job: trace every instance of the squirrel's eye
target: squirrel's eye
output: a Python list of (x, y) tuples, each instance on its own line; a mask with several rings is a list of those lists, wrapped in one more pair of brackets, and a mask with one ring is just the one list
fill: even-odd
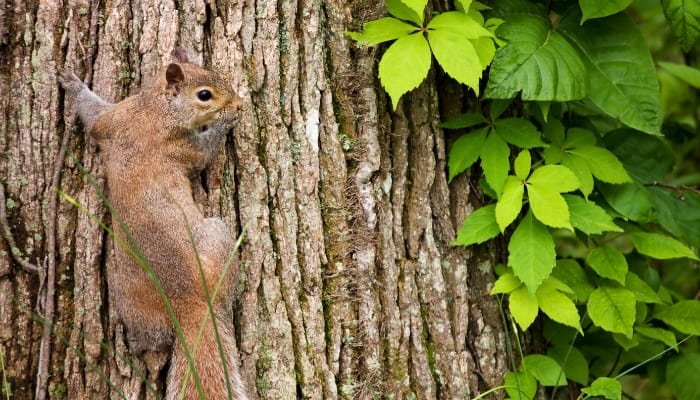
[(201, 90), (197, 92), (197, 98), (201, 101), (207, 101), (211, 100), (213, 96), (211, 92), (210, 91), (205, 89), (206, 90)]

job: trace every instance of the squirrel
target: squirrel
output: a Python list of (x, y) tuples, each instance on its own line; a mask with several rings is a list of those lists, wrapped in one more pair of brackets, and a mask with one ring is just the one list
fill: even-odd
[[(219, 218), (205, 218), (194, 200), (191, 182), (218, 152), (234, 122), (233, 113), (240, 104), (240, 99), (220, 75), (191, 63), (181, 48), (173, 50), (173, 62), (166, 66), (150, 84), (143, 87), (140, 93), (112, 105), (92, 92), (70, 69), (61, 70), (58, 78), (86, 131), (96, 140), (106, 167), (106, 181), (114, 235), (123, 242), (115, 246), (116, 268), (109, 275), (109, 289), (118, 315), (125, 327), (131, 351), (138, 353), (147, 350), (173, 350), (166, 385), (166, 399), (178, 399), (184, 389), (184, 400), (195, 400), (201, 389), (207, 399), (248, 399), (238, 368), (232, 321), (232, 305), (235, 271), (222, 276), (235, 242), (225, 223)], [(201, 385), (195, 385), (185, 348), (175, 333), (174, 323), (146, 268), (140, 266), (138, 254), (142, 255), (162, 287), (179, 323)], [(206, 298), (212, 295), (220, 279), (224, 283), (214, 299), (212, 316)], [(214, 321), (221, 343), (217, 344)]]

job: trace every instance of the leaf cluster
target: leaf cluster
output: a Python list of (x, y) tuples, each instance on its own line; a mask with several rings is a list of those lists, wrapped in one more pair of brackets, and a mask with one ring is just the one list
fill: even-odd
[[(469, 169), (475, 177), (482, 171), (481, 189), (494, 200), (466, 217), (453, 245), (474, 246), (504, 235), (508, 243), (507, 263), (496, 267), (498, 278), (490, 292), (507, 300), (511, 317), (521, 330), (527, 330), (539, 316), (545, 320), (544, 335), (550, 345), (547, 353), (522, 356), (519, 367), (505, 377), (504, 387), (510, 399), (534, 399), (539, 385), (557, 388), (574, 381), (586, 397), (621, 399), (623, 369), (641, 367), (672, 350), (654, 365), (664, 366), (667, 385), (678, 398), (700, 398), (700, 381), (684, 378), (700, 364), (700, 354), (678, 344), (681, 337), (700, 335), (700, 300), (694, 297), (699, 279), (688, 289), (670, 279), (668, 269), (686, 276), (697, 275), (700, 240), (700, 189), (682, 184), (693, 179), (679, 175), (677, 153), (663, 134), (698, 131), (698, 113), (684, 113), (682, 122), (673, 119), (676, 114), (668, 82), (687, 91), (700, 89), (700, 69), (676, 62), (660, 62), (658, 72), (646, 40), (627, 11), (632, 0), (580, 1), (491, 0), (487, 6), (467, 0), (455, 1), (456, 10), (436, 14), (426, 23), (424, 16), (425, 0), (386, 0), (390, 17), (366, 23), (361, 33), (348, 33), (353, 39), (371, 45), (394, 40), (379, 63), (379, 77), (396, 107), (400, 97), (420, 84), (427, 75), (433, 57), (447, 74), (477, 93), (482, 72), (490, 66), (481, 100), (489, 113), (471, 111), (441, 124), (441, 128), (463, 132), (450, 148), (448, 163), (450, 181)], [(700, 2), (661, 0), (665, 23), (682, 52), (690, 52), (700, 39)]]
[(391, 16), (364, 23), (362, 32), (346, 32), (352, 39), (367, 45), (376, 45), (384, 42), (393, 41), (380, 60), (378, 73), (381, 83), (391, 97), (393, 108), (396, 108), (399, 100), (404, 94), (418, 86), (428, 75), (433, 56), (448, 75), (459, 82), (470, 87), (478, 94), (482, 72), (492, 61), (495, 51), (494, 36), (492, 32), (498, 24), (498, 20), (485, 21), (480, 11), (486, 7), (480, 3), (464, 0), (457, 1), (458, 10), (439, 13), (426, 22), (423, 16), (428, 0), (387, 0), (386, 5)]

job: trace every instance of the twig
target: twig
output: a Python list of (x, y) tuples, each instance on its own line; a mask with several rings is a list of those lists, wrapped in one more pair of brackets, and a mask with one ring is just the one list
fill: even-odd
[(35, 395), (36, 400), (45, 400), (47, 396), (49, 359), (52, 327), (55, 309), (55, 284), (56, 258), (56, 229), (58, 198), (58, 192), (60, 184), (61, 172), (64, 163), (67, 146), (67, 140), (72, 129), (73, 120), (66, 127), (61, 145), (55, 160), (50, 193), (51, 197), (49, 207), (49, 212), (47, 224), (47, 255), (45, 260), (46, 270), (46, 290), (44, 300), (44, 312), (42, 337), (40, 345), (39, 363), (37, 369), (37, 383)]
[(12, 257), (25, 271), (37, 274), (41, 272), (40, 268), (24, 259), (22, 259), (15, 241), (8, 223), (6, 211), (6, 200), (5, 196), (4, 185), (0, 181), (0, 225), (2, 228), (2, 232), (3, 236), (9, 245), (10, 247), (10, 253)]
[(659, 187), (674, 190), (677, 194), (678, 200), (684, 201), (685, 197), (682, 191), (688, 190), (700, 195), (700, 188), (691, 186), (683, 185), (675, 185), (669, 184), (662, 182), (655, 181), (650, 183), (646, 183), (645, 186)]

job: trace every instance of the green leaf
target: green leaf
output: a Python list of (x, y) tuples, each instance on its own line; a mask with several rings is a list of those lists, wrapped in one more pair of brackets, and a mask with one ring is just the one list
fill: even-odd
[(519, 118), (507, 118), (505, 119), (499, 119), (494, 122), (494, 131), (500, 135), (505, 141), (519, 147), (523, 148), (544, 147), (545, 145), (541, 138), (541, 134), (531, 122), (525, 119)]
[(534, 400), (537, 390), (537, 383), (534, 377), (530, 374), (526, 372), (513, 372), (511, 371), (506, 374), (504, 381), (505, 390), (512, 400)]
[(645, 40), (629, 17), (624, 12), (609, 17), (588, 21), (584, 26), (579, 26), (580, 14), (570, 12), (560, 20), (560, 30), (578, 50), (586, 66), (589, 99), (602, 111), (631, 127), (650, 134), (659, 135), (663, 115), (660, 106), (659, 87), (655, 67)]
[(364, 44), (373, 45), (407, 36), (419, 28), (394, 18), (387, 17), (365, 23), (362, 32), (346, 32), (351, 38)]
[(661, 138), (647, 135), (631, 129), (620, 129), (609, 132), (605, 135), (604, 139), (607, 149), (614, 153), (624, 165), (626, 170), (634, 177), (643, 182), (651, 182), (663, 179), (671, 172), (676, 162), (675, 155), (673, 151)]
[(580, 146), (591, 145), (595, 145), (597, 141), (594, 133), (589, 130), (577, 127), (573, 127), (567, 130), (567, 137), (565, 143), (566, 147), (573, 148)]
[(423, 16), (425, 7), (427, 4), (427, 0), (386, 0), (386, 6), (389, 13), (401, 19), (411, 21), (419, 25), (423, 26)]
[(588, 377), (589, 373), (588, 362), (580, 350), (572, 346), (557, 345), (547, 350), (547, 355), (555, 360), (564, 370), (567, 378), (582, 385), (588, 384)]
[(639, 333), (639, 334), (651, 339), (657, 340), (663, 343), (668, 347), (673, 348), (678, 351), (677, 343), (676, 341), (675, 334), (671, 331), (659, 328), (650, 327), (642, 326), (635, 327), (635, 332)]
[(570, 224), (568, 206), (562, 195), (549, 186), (530, 184), (525, 186), (527, 186), (528, 198), (532, 212), (537, 219), (546, 225), (556, 228), (565, 228), (573, 230)]
[(482, 69), (481, 61), (471, 41), (464, 38), (450, 31), (436, 30), (429, 30), (427, 36), (434, 56), (438, 63), (448, 75), (460, 83), (467, 85), (474, 90), (477, 95), (479, 94), (479, 81), (482, 75)]
[(536, 295), (539, 307), (542, 311), (553, 320), (567, 326), (573, 327), (583, 335), (583, 332), (580, 323), (580, 317), (573, 301), (568, 297), (555, 289), (554, 285), (550, 283), (553, 279), (549, 278), (544, 280), (542, 284), (537, 290)]
[(494, 99), (490, 101), (489, 106), (489, 116), (492, 121), (497, 121), (500, 116), (504, 113), (513, 102), (514, 99)]
[(593, 323), (607, 331), (621, 333), (631, 339), (633, 331), (632, 330), (635, 319), (636, 311), (635, 306), (636, 298), (633, 292), (624, 289), (601, 286), (592, 292), (588, 300), (588, 313)]
[(463, 39), (475, 39), (481, 37), (491, 37), (494, 35), (486, 29), (478, 22), (463, 12), (455, 11), (449, 11), (434, 16), (427, 26), (429, 35), (431, 30), (440, 31), (451, 32), (457, 35)]
[(694, 0), (662, 0), (661, 2), (667, 19), (671, 26), (671, 31), (678, 40), (683, 51), (689, 53), (693, 46), (700, 38), (700, 3)]
[(514, 162), (514, 168), (515, 174), (520, 181), (525, 181), (529, 175), (531, 167), (531, 154), (527, 149), (523, 149), (516, 158)]
[(662, 303), (661, 299), (655, 291), (643, 280), (636, 274), (631, 271), (627, 273), (625, 280), (625, 287), (630, 290), (634, 293), (636, 297), (638, 302), (651, 303)]
[(455, 0), (455, 5), (457, 10), (464, 12), (466, 12), (469, 10), (472, 3), (472, 0)]
[(430, 67), (431, 61), (431, 52), (428, 44), (421, 32), (397, 39), (387, 50), (380, 61), (379, 66), (379, 78), (383, 86), (391, 97), (393, 109), (396, 109), (398, 102), (402, 95), (418, 86), (426, 77)]
[(700, 375), (700, 355), (696, 352), (687, 352), (679, 355), (670, 360), (667, 365), (666, 372), (667, 381), (670, 388), (676, 399), (696, 399), (700, 398), (700, 382), (698, 378)]
[(496, 50), (494, 39), (487, 37), (480, 37), (482, 38), (473, 39), (472, 43), (477, 54), (481, 64), (482, 70), (486, 69), (491, 63), (494, 57)]
[(603, 209), (591, 201), (587, 201), (579, 196), (571, 195), (563, 195), (568, 206), (570, 215), (570, 221), (573, 226), (588, 235), (599, 234), (607, 231), (618, 232), (622, 232), (622, 229), (613, 223), (613, 218)]
[(450, 182), (458, 175), (473, 165), (482, 149), (485, 141), (488, 128), (483, 128), (476, 131), (463, 135), (455, 141), (450, 150), (448, 159), (449, 177)]
[(563, 144), (565, 140), (565, 128), (563, 124), (560, 119), (555, 118), (551, 118), (543, 127), (543, 135), (551, 142), (559, 146)]
[(488, 122), (484, 116), (480, 113), (465, 113), (456, 118), (450, 120), (439, 124), (438, 127), (445, 129), (456, 129), (467, 128), (478, 125), (483, 124)]
[(509, 301), (509, 309), (511, 314), (523, 331), (527, 329), (534, 321), (537, 315), (539, 310), (537, 298), (532, 294), (528, 290), (524, 285), (510, 292)]
[(510, 240), (508, 247), (509, 252), (508, 265), (513, 268), (514, 274), (524, 283), (531, 293), (535, 293), (543, 280), (549, 276), (556, 262), (554, 242), (548, 229), (533, 217), (532, 212), (528, 212), (514, 232)]
[(631, 4), (632, 0), (607, 0), (603, 1), (597, 0), (579, 0), (580, 5), (583, 15), (581, 22), (582, 25), (586, 20), (604, 17), (618, 13), (626, 8)]
[[(564, 166), (570, 169), (576, 176), (579, 182), (581, 192), (586, 197), (592, 193), (594, 186), (593, 176), (587, 161), (584, 159), (575, 155), (565, 153), (560, 163)], [(549, 160), (548, 163), (552, 163)]]
[(627, 184), (618, 185), (600, 184), (599, 188), (605, 199), (613, 209), (625, 217), (637, 222), (648, 222), (654, 219), (656, 211), (653, 206), (649, 192), (645, 187), (636, 182)]
[(584, 159), (587, 163), (590, 170), (595, 177), (602, 181), (610, 183), (623, 183), (630, 182), (631, 179), (620, 161), (616, 158), (614, 154), (604, 148), (591, 145), (583, 145), (570, 150), (569, 153), (576, 155)]
[(507, 144), (499, 135), (491, 133), (486, 139), (481, 152), (481, 165), (487, 182), (499, 196), (503, 189), (510, 166), (509, 158), (510, 154), (510, 150)]
[(497, 35), (509, 43), (497, 50), (490, 71), (485, 96), (489, 98), (514, 98), (520, 91), (523, 100), (549, 101), (567, 101), (581, 99), (587, 95), (586, 69), (578, 53), (558, 31), (553, 31), (547, 15), (513, 14), (497, 30)]
[(559, 192), (569, 192), (578, 189), (578, 181), (574, 174), (567, 168), (559, 165), (546, 165), (536, 169), (528, 180), (529, 185), (536, 185), (550, 188)]
[(657, 63), (661, 66), (661, 67), (672, 75), (680, 79), (691, 86), (697, 89), (700, 89), (700, 69), (695, 68), (685, 65), (681, 64), (671, 63), (661, 61)]
[(622, 390), (620, 382), (612, 378), (604, 377), (599, 377), (587, 388), (583, 388), (581, 391), (591, 396), (600, 396), (610, 400), (620, 400), (622, 395)]
[(560, 259), (556, 261), (556, 266), (551, 275), (561, 281), (573, 290), (576, 297), (579, 301), (586, 301), (594, 289), (589, 280), (585, 272), (576, 260), (572, 259)]
[(509, 293), (521, 286), (522, 282), (512, 273), (508, 272), (499, 277), (494, 284), (494, 286), (490, 292), (491, 295), (499, 294), (504, 293)]
[(452, 244), (465, 246), (475, 244), (482, 243), (498, 235), (500, 232), (495, 216), (495, 205), (491, 204), (480, 208), (476, 210), (466, 218), (461, 229), (457, 233), (457, 237)]
[(685, 334), (700, 335), (700, 300), (682, 300), (660, 311), (654, 318), (658, 319)]
[(534, 170), (528, 181), (527, 187), (528, 197), (532, 211), (539, 221), (549, 226), (560, 228), (566, 228), (573, 230), (569, 221), (569, 212), (567, 203), (559, 192), (575, 190), (578, 186), (578, 182), (575, 176), (568, 168), (558, 165), (546, 165)]
[(566, 384), (566, 377), (562, 368), (555, 360), (547, 356), (539, 354), (533, 354), (523, 357), (522, 364), (522, 369), (527, 372), (533, 375), (542, 386), (561, 386)]
[(687, 258), (698, 260), (698, 257), (687, 247), (676, 239), (662, 234), (639, 232), (630, 234), (629, 236), (638, 252), (647, 256), (658, 259)]
[(617, 333), (613, 333), (612, 337), (615, 343), (616, 343), (626, 351), (630, 351), (630, 350), (639, 346), (641, 342), (638, 336), (634, 335), (630, 338), (629, 338), (624, 335)]
[(503, 232), (516, 218), (518, 216), (523, 205), (523, 199), (524, 187), (523, 182), (512, 176), (509, 176), (505, 184), (502, 194), (498, 200), (495, 211), (495, 217), (501, 232)]
[(658, 187), (650, 187), (648, 189), (657, 212), (657, 220), (660, 225), (674, 236), (683, 241), (696, 248), (700, 248), (700, 195), (689, 190), (682, 191), (683, 198), (679, 199), (679, 195), (676, 191)]
[(623, 254), (618, 250), (609, 245), (605, 245), (591, 250), (586, 257), (586, 261), (599, 276), (617, 281), (624, 286), (625, 284), (625, 278), (628, 271), (628, 267), (627, 262)]

